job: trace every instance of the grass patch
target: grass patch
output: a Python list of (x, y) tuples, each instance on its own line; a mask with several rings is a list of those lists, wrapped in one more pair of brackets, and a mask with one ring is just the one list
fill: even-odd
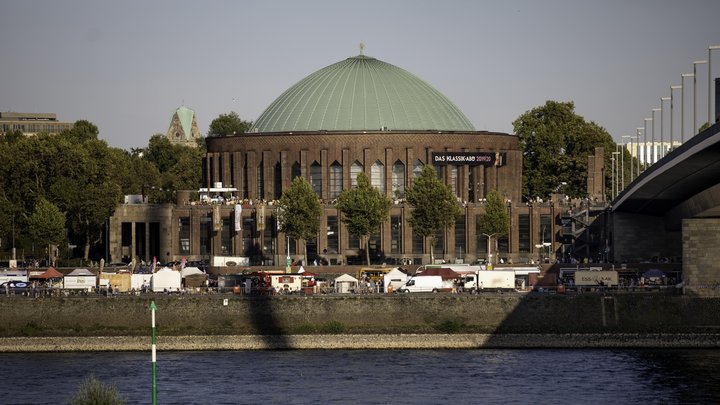
[(317, 328), (313, 324), (309, 323), (302, 323), (295, 328), (295, 333), (300, 334), (313, 334), (317, 332)]
[(330, 321), (321, 325), (319, 329), (320, 333), (333, 334), (341, 334), (345, 332), (346, 326), (342, 322), (336, 321)]
[(24, 336), (33, 336), (37, 335), (40, 331), (41, 329), (36, 323), (32, 321), (27, 323), (22, 327), (21, 332)]
[(455, 320), (449, 319), (451, 320), (446, 320), (438, 324), (434, 325), (434, 329), (439, 332), (451, 334), (452, 333), (459, 333), (463, 330), (465, 326), (463, 321), (455, 319)]

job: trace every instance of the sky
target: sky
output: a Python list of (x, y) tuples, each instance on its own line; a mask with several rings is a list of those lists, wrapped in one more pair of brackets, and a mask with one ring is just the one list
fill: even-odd
[[(183, 105), (195, 111), (200, 131), (205, 135), (212, 120), (233, 110), (244, 120), (254, 121), (282, 92), (314, 71), (360, 53), (359, 43), (365, 43), (364, 54), (407, 70), (439, 90), (461, 109), (478, 130), (513, 133), (513, 120), (550, 100), (575, 102), (575, 113), (605, 128), (618, 143), (634, 134), (662, 103), (665, 137), (670, 133), (670, 103), (660, 99), (671, 95), (670, 85), (681, 85), (681, 73), (693, 73), (693, 61), (708, 59), (708, 46), (720, 45), (720, 0), (530, 0), (474, 1), (450, 0), (281, 1), (51, 0), (0, 0), (0, 111), (56, 113), (60, 121), (71, 122), (84, 119), (94, 123), (110, 146), (126, 149), (145, 147), (152, 135), (167, 131), (173, 111)], [(673, 90), (673, 136), (680, 135), (680, 111), (684, 101), (686, 134), (692, 132), (693, 79), (685, 78), (685, 91)], [(697, 69), (697, 127), (707, 121), (708, 64), (698, 64)], [(712, 77), (720, 76), (720, 49), (712, 52)], [(660, 117), (657, 113), (655, 134), (659, 137)]]

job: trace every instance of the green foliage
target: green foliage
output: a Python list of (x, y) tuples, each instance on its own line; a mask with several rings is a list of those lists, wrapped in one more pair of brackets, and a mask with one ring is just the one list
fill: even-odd
[(306, 322), (299, 325), (295, 328), (295, 334), (312, 334), (317, 332), (317, 329), (315, 325), (311, 323), (307, 322)]
[(147, 148), (143, 151), (141, 160), (135, 163), (135, 170), (142, 182), (140, 186), (143, 193), (148, 196), (150, 202), (161, 203), (174, 201), (174, 192), (178, 190), (196, 190), (201, 186), (203, 148), (192, 148), (172, 144), (164, 135), (156, 134), (150, 140)]
[[(593, 122), (586, 122), (584, 118), (574, 113), (574, 102), (565, 102), (547, 101), (545, 105), (526, 112), (513, 122), (514, 131), (518, 135), (523, 153), (523, 195), (530, 197), (547, 197), (563, 182), (567, 183), (563, 190), (567, 195), (582, 196), (586, 195), (587, 181), (588, 156), (593, 155), (595, 147), (604, 147), (606, 168), (611, 168), (612, 152), (616, 150), (616, 144), (606, 130)], [(606, 170), (607, 194), (611, 191), (611, 170)]]
[(477, 220), (482, 233), (499, 237), (507, 235), (510, 227), (510, 219), (507, 208), (505, 204), (497, 191), (491, 190), (487, 196), (487, 203), (485, 207), (485, 213), (479, 216)]
[[(431, 237), (431, 247), (434, 246), (434, 237), (437, 232), (448, 227), (453, 227), (456, 219), (462, 213), (455, 196), (449, 186), (445, 185), (437, 176), (435, 169), (431, 165), (426, 165), (419, 176), (413, 180), (412, 186), (406, 189), (405, 196), (407, 201), (413, 208), (408, 221), (416, 233), (425, 237)], [(431, 249), (431, 258), (434, 258)]]
[[(380, 225), (387, 220), (392, 201), (372, 186), (367, 176), (362, 172), (357, 175), (357, 187), (347, 190), (343, 190), (338, 197), (336, 205), (343, 217), (343, 221), (348, 228), (348, 232), (363, 239), (368, 243), (370, 234), (379, 229)], [(367, 264), (370, 265), (369, 248), (366, 244), (366, 256)]]
[(243, 133), (247, 132), (252, 125), (252, 122), (242, 120), (236, 112), (232, 111), (228, 114), (221, 114), (211, 122), (208, 133), (208, 136), (224, 136)]
[[(100, 242), (103, 235), (103, 226), (125, 194), (144, 194), (154, 203), (174, 201), (174, 190), (197, 190), (201, 184), (203, 148), (190, 148), (171, 144), (162, 134), (151, 137), (147, 148), (136, 148), (129, 152), (108, 146), (105, 141), (98, 139), (98, 127), (87, 121), (77, 121), (73, 128), (56, 135), (43, 133), (29, 137), (17, 131), (0, 136), (0, 156), (4, 157), (0, 169), (0, 238), (10, 241), (14, 233), (18, 248), (31, 254), (31, 246), (42, 246), (38, 234), (30, 232), (29, 220), (41, 198), (52, 204), (65, 215), (65, 229), (70, 242), (84, 247), (84, 258), (88, 259), (90, 247)], [(13, 216), (15, 220), (14, 232), (12, 228)]]
[(463, 321), (460, 319), (449, 319), (440, 323), (433, 326), (433, 327), (437, 332), (450, 334), (453, 333), (458, 333), (462, 331), (465, 326)]
[(497, 238), (508, 235), (510, 224), (510, 217), (505, 203), (497, 191), (491, 190), (487, 196), (487, 203), (485, 207), (485, 213), (479, 216), (477, 220), (480, 232), (488, 237), (490, 248), (488, 252), (490, 258), (492, 255), (492, 251)]
[(64, 239), (65, 233), (65, 216), (58, 207), (48, 201), (44, 198), (40, 198), (38, 201), (32, 214), (27, 220), (29, 232), (33, 239), (43, 245), (58, 244)]
[(345, 332), (346, 326), (342, 322), (338, 321), (330, 321), (321, 325), (319, 329), (320, 333), (333, 334), (341, 334)]
[(286, 233), (293, 239), (310, 240), (316, 238), (319, 231), (320, 223), (320, 218), (322, 214), (320, 203), (309, 182), (302, 177), (295, 177), (289, 189), (285, 190), (277, 204), (278, 208), (277, 213), (280, 226), (280, 231)]
[(90, 376), (82, 383), (77, 392), (68, 402), (71, 405), (120, 405), (125, 403), (124, 399), (120, 394), (117, 388), (113, 385), (106, 385), (93, 376)]

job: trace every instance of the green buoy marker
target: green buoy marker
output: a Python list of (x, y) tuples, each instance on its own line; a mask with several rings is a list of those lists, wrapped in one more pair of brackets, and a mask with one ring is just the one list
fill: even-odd
[(158, 308), (153, 300), (150, 305), (151, 312), (152, 318), (152, 343), (151, 347), (152, 353), (152, 404), (155, 405), (157, 404), (157, 397), (156, 374), (156, 337), (155, 316), (155, 312)]

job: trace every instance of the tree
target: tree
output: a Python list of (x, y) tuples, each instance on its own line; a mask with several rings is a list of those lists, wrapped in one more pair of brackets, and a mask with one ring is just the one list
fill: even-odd
[(159, 203), (170, 202), (174, 200), (174, 192), (178, 190), (197, 190), (201, 185), (203, 148), (191, 148), (180, 145), (174, 145), (164, 136), (156, 133), (150, 140), (147, 149), (142, 152), (142, 159), (153, 164), (157, 169), (158, 174), (152, 171), (142, 177), (149, 182), (143, 184), (143, 191), (148, 195), (151, 202)]
[[(604, 146), (605, 154), (605, 166), (611, 168), (611, 152), (616, 150), (616, 144), (606, 130), (593, 122), (586, 122), (584, 118), (574, 114), (574, 102), (565, 102), (547, 101), (545, 105), (526, 112), (513, 122), (515, 132), (518, 136), (523, 152), (523, 195), (530, 197), (546, 197), (553, 193), (562, 182), (568, 183), (564, 189), (567, 195), (584, 196), (586, 192), (587, 180), (588, 156), (593, 155), (595, 147)], [(607, 192), (611, 192), (611, 170), (606, 170), (606, 184)]]
[(492, 265), (492, 247), (496, 245), (495, 241), (500, 237), (507, 236), (510, 225), (510, 218), (505, 204), (497, 191), (491, 190), (487, 196), (487, 203), (485, 209), (485, 213), (477, 217), (478, 225), (481, 231), (488, 239), (488, 263)]
[(352, 189), (342, 191), (338, 197), (336, 206), (342, 214), (344, 222), (348, 229), (349, 233), (359, 237), (364, 242), (367, 264), (370, 265), (369, 244), (369, 236), (375, 231), (379, 229), (380, 225), (387, 220), (392, 201), (371, 185), (370, 181), (366, 175), (362, 172), (357, 175), (357, 187)]
[[(306, 241), (317, 237), (320, 225), (320, 218), (322, 214), (320, 203), (309, 182), (302, 177), (297, 177), (293, 179), (290, 189), (284, 190), (280, 199), (276, 205), (278, 207), (276, 211), (280, 225), (279, 230), (285, 233), (294, 239)], [(305, 248), (304, 256), (307, 261), (307, 248)]]
[(65, 239), (65, 215), (61, 212), (59, 208), (44, 198), (39, 199), (33, 212), (27, 220), (28, 229), (29, 233), (33, 240), (41, 245), (58, 245)]
[(252, 125), (252, 122), (242, 120), (236, 112), (232, 111), (228, 114), (221, 114), (211, 122), (208, 133), (208, 136), (224, 136), (243, 133), (247, 132)]
[(413, 208), (408, 221), (415, 232), (424, 237), (430, 237), (431, 247), (431, 261), (434, 262), (434, 254), (435, 236), (437, 232), (448, 227), (453, 227), (456, 219), (461, 213), (457, 200), (451, 189), (438, 178), (435, 169), (429, 165), (425, 165), (420, 175), (413, 181), (413, 185), (405, 190), (405, 198)]

